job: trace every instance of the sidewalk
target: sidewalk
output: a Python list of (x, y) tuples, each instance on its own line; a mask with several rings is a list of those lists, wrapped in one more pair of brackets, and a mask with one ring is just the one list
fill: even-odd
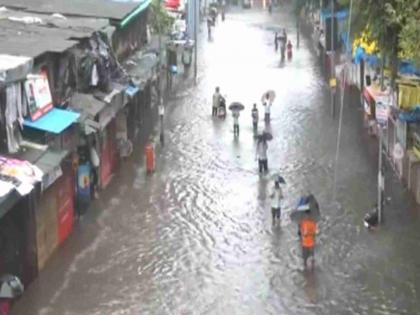
[[(395, 172), (394, 166), (391, 162), (389, 153), (384, 155), (385, 177), (385, 193), (384, 195), (386, 200), (384, 210), (384, 221), (386, 228), (397, 232), (401, 232), (401, 228), (405, 228), (404, 232), (407, 236), (407, 240), (415, 241), (420, 241), (420, 230), (411, 216), (415, 216), (416, 220), (420, 213), (420, 206), (416, 204), (415, 200), (411, 194), (404, 186), (403, 182), (400, 180)], [(344, 89), (345, 94), (344, 99), (344, 111), (353, 111), (353, 115), (359, 116), (360, 121), (363, 121), (363, 106), (361, 102), (361, 92), (359, 88), (351, 84)], [(372, 172), (377, 173), (378, 165), (379, 139), (373, 136), (369, 136), (366, 128), (363, 136), (365, 144), (370, 156)], [(313, 42), (312, 35), (314, 26), (308, 22), (311, 20), (309, 19), (301, 19), (301, 34), (312, 42), (313, 46), (317, 44)], [(340, 83), (338, 82), (335, 104), (336, 109), (335, 114), (336, 120), (338, 120), (341, 103), (340, 87)], [(324, 58), (319, 61), (326, 80), (328, 82), (329, 74), (325, 72), (325, 66), (322, 62)], [(372, 207), (376, 202), (376, 200), (372, 200)]]

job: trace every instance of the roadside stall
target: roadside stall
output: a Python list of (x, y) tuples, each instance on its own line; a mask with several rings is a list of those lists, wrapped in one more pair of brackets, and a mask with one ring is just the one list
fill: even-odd
[(9, 273), (17, 276), (23, 281), (25, 285), (33, 280), (37, 273), (35, 208), (36, 200), (43, 174), (39, 168), (29, 162), (8, 157), (0, 156), (0, 263), (0, 274)]

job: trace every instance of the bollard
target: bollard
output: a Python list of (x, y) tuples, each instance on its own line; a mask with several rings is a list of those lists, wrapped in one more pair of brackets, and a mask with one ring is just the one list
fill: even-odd
[(150, 173), (154, 171), (155, 167), (155, 157), (153, 144), (149, 143), (150, 144), (147, 144), (145, 149), (146, 161), (146, 169), (148, 173)]

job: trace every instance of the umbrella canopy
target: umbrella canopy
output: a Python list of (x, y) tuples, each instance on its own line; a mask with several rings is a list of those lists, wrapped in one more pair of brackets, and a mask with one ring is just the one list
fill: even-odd
[(275, 91), (271, 90), (269, 90), (265, 92), (262, 96), (261, 101), (264, 102), (267, 100), (267, 95), (268, 97), (269, 102), (273, 102), (276, 96)]
[(13, 299), (20, 296), (23, 293), (24, 289), (23, 285), (19, 279), (18, 277), (11, 275), (5, 275), (0, 278), (0, 298), (3, 299)]
[(272, 177), (273, 180), (281, 184), (286, 184), (286, 182), (284, 178), (284, 177), (277, 173), (275, 174), (273, 174)]
[(239, 111), (244, 110), (245, 106), (241, 103), (238, 102), (234, 102), (229, 105), (229, 109), (233, 111)]
[(309, 211), (309, 215), (313, 220), (317, 221), (321, 218), (320, 212), (319, 205), (315, 197), (311, 194), (307, 196), (302, 196), (299, 200), (298, 204), (296, 209), (295, 209), (290, 213), (290, 217), (292, 221), (298, 223), (303, 219), (306, 214), (307, 211)]
[(261, 140), (267, 141), (271, 141), (273, 138), (272, 134), (270, 132), (264, 131), (264, 132), (258, 135), (258, 139)]

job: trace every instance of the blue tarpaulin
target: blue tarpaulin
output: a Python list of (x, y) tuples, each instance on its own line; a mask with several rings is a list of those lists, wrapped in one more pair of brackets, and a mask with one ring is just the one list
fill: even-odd
[(72, 124), (78, 120), (80, 114), (71, 111), (59, 109), (58, 108), (54, 108), (40, 118), (35, 121), (32, 121), (28, 119), (25, 119), (24, 124), (23, 122), (24, 127), (34, 128), (35, 129), (48, 132), (55, 134), (59, 134), (62, 132)]
[[(334, 15), (338, 20), (342, 20), (347, 18), (348, 14), (348, 10), (339, 10), (341, 11), (336, 11)], [(321, 11), (321, 19), (324, 20), (328, 18), (331, 18), (331, 10), (327, 9), (325, 9)]]
[(369, 65), (373, 67), (378, 65), (379, 63), (379, 57), (375, 54), (369, 55), (371, 54), (366, 54), (364, 49), (360, 46), (356, 48), (354, 55), (354, 62), (355, 64), (359, 64), (360, 63), (362, 59)]
[(139, 89), (138, 87), (129, 85), (126, 89), (125, 92), (125, 94), (129, 96), (130, 97), (136, 96), (135, 95), (138, 91), (139, 93)]
[(411, 62), (406, 60), (404, 60), (400, 62), (399, 68), (399, 72), (400, 74), (411, 75), (415, 75), (420, 76), (420, 68), (417, 68), (414, 63)]
[(341, 40), (344, 46), (346, 53), (351, 54), (352, 50), (352, 47), (349, 39), (348, 38), (348, 33), (346, 32), (342, 32), (341, 35)]

